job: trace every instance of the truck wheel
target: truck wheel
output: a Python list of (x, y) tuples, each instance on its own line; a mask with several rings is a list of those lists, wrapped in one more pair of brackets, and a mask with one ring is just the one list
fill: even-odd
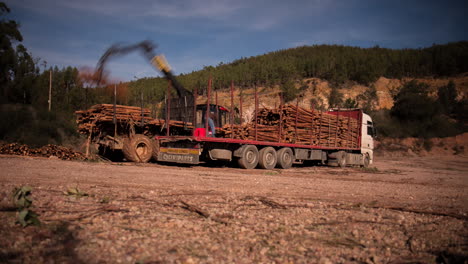
[(342, 168), (346, 167), (347, 163), (346, 165), (346, 152), (342, 151), (340, 151), (336, 153), (336, 161), (338, 166)]
[(153, 139), (151, 140), (153, 144), (152, 153), (152, 157), (154, 161), (157, 161), (157, 158), (159, 154), (159, 149), (160, 145), (159, 144), (159, 140), (155, 139)]
[(153, 151), (153, 145), (151, 141), (148, 137), (141, 134), (135, 134), (132, 138), (128, 138), (124, 140), (124, 145), (122, 150), (125, 158), (130, 161), (135, 162), (147, 163), (151, 159)]
[(294, 159), (293, 157), (293, 153), (291, 149), (289, 148), (281, 148), (277, 153), (277, 167), (283, 169), (287, 169), (291, 168)]
[(367, 168), (370, 164), (370, 158), (368, 154), (364, 154), (362, 167)]
[(262, 148), (259, 152), (259, 158), (258, 167), (262, 169), (274, 169), (277, 163), (277, 155), (276, 150), (272, 147), (264, 147), (266, 148)]
[(258, 163), (259, 159), (259, 153), (257, 147), (253, 145), (246, 145), (241, 157), (238, 159), (238, 163), (241, 168), (248, 169), (252, 169), (256, 167)]

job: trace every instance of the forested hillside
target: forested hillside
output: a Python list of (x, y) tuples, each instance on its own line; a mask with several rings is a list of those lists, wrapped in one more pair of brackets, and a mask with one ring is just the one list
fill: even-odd
[[(286, 93), (292, 88), (293, 82), (312, 77), (320, 78), (329, 81), (335, 86), (339, 86), (349, 80), (365, 85), (369, 85), (380, 77), (393, 78), (414, 77), (443, 77), (454, 76), (468, 71), (468, 41), (437, 45), (422, 49), (407, 49), (399, 50), (376, 47), (370, 48), (364, 48), (334, 45), (324, 45), (306, 46), (273, 52), (267, 54), (236, 60), (230, 63), (219, 63), (216, 67), (206, 66), (201, 70), (179, 75), (180, 80), (190, 91), (196, 87), (204, 88), (210, 76), (212, 76), (215, 89), (223, 89), (229, 87), (231, 81), (241, 87), (250, 87), (254, 85), (271, 86), (277, 83)], [(146, 78), (130, 83), (131, 90), (139, 90), (135, 95), (141, 91), (150, 98), (160, 100), (163, 93), (154, 90), (164, 90), (167, 84), (162, 78)]]
[(242, 58), (227, 64), (220, 63), (217, 67), (206, 67), (201, 70), (180, 77), (190, 87), (196, 85), (199, 80), (205, 81), (209, 75), (215, 76), (219, 87), (226, 87), (232, 79), (235, 82), (250, 86), (254, 84), (268, 85), (274, 83), (280, 83), (292, 79), (299, 79), (313, 77), (324, 79), (336, 84), (340, 84), (347, 80), (352, 80), (362, 84), (369, 84), (381, 76), (389, 78), (415, 77), (432, 76), (436, 77), (451, 76), (468, 71), (468, 42), (465, 41), (443, 45), (434, 45), (428, 48), (420, 49), (410, 49), (396, 50), (377, 47), (369, 48), (364, 48), (334, 45), (322, 45), (306, 46), (273, 52), (263, 55), (247, 58)]

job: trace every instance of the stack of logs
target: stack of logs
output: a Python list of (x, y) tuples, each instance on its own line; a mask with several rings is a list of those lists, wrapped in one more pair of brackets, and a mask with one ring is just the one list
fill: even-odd
[(86, 158), (84, 154), (80, 152), (76, 152), (71, 149), (66, 147), (49, 144), (38, 148), (30, 148), (29, 146), (16, 143), (10, 143), (12, 144), (7, 144), (0, 146), (0, 154), (18, 155), (25, 156), (29, 156), (52, 157), (56, 157), (63, 160), (85, 160)]
[[(110, 104), (97, 104), (86, 110), (76, 111), (77, 118), (76, 121), (78, 125), (78, 131), (82, 134), (89, 134), (90, 132), (99, 133), (100, 127), (98, 126), (105, 124), (113, 123), (114, 117), (114, 105)], [(165, 125), (165, 120), (161, 119), (155, 119), (151, 117), (151, 113), (150, 109), (131, 106), (116, 105), (115, 110), (115, 118), (117, 123), (132, 126), (150, 126), (161, 127)], [(170, 120), (170, 127), (184, 127), (184, 122), (180, 121)]]
[[(261, 108), (251, 122), (241, 125), (226, 125), (220, 130), (220, 135), (227, 138), (232, 137), (236, 139), (266, 141), (312, 145), (327, 147), (345, 147), (354, 148), (358, 147), (359, 126), (357, 120), (351, 117), (314, 111), (290, 105), (286, 105), (279, 108), (273, 109)], [(255, 130), (255, 120), (257, 125)]]

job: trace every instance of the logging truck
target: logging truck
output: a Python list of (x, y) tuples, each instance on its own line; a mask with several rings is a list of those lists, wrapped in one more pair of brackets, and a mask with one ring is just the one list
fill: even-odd
[[(155, 159), (160, 162), (191, 164), (222, 162), (231, 162), (245, 169), (271, 169), (275, 168), (287, 169), (297, 163), (307, 163), (342, 167), (349, 166), (361, 166), (366, 167), (373, 163), (373, 154), (375, 131), (371, 117), (359, 109), (334, 109), (324, 112), (309, 110), (295, 106), (281, 106), (277, 109), (258, 109), (258, 99), (256, 99), (254, 118), (245, 124), (234, 124), (234, 106), (224, 112), (227, 118), (217, 123), (216, 133), (214, 137), (207, 133), (209, 128), (207, 123), (208, 113), (204, 112), (206, 116), (203, 120), (184, 106), (171, 108), (171, 112), (167, 113), (167, 118), (176, 118), (170, 113), (182, 111), (188, 116), (193, 115), (196, 121), (190, 136), (175, 135), (170, 133), (171, 128), (167, 127), (167, 135), (154, 136)], [(210, 104), (209, 93), (206, 104)], [(167, 105), (172, 105), (168, 100)], [(262, 116), (262, 111), (267, 113)]]
[[(286, 106), (281, 103), (278, 109), (260, 109), (257, 91), (255, 89), (255, 110), (253, 119), (242, 124), (242, 98), (240, 98), (240, 115), (235, 118), (233, 88), (231, 83), (231, 106), (227, 108), (211, 102), (211, 78), (208, 82), (206, 104), (197, 104), (198, 92), (193, 93), (185, 89), (174, 76), (163, 56), (153, 54), (154, 46), (149, 40), (130, 46), (112, 46), (100, 59), (98, 68), (101, 73), (108, 58), (116, 54), (123, 54), (138, 49), (162, 72), (169, 82), (165, 103), (164, 119), (148, 122), (149, 127), (145, 127), (142, 108), (141, 125), (135, 129), (136, 122), (131, 122), (130, 130), (127, 121), (127, 132), (119, 139), (99, 130), (95, 131), (100, 135), (99, 144), (104, 147), (122, 150), (129, 161), (146, 162), (150, 159), (160, 162), (191, 164), (222, 162), (232, 162), (245, 169), (271, 169), (275, 168), (288, 169), (294, 164), (308, 162), (325, 165), (338, 166), (369, 166), (373, 161), (373, 153), (375, 130), (371, 117), (358, 109), (332, 109), (326, 112), (307, 110), (298, 106)], [(171, 99), (170, 86), (176, 89), (177, 97)], [(210, 120), (214, 121), (215, 131), (210, 130)], [(240, 119), (240, 123), (233, 122)], [(114, 117), (116, 112), (114, 104)]]

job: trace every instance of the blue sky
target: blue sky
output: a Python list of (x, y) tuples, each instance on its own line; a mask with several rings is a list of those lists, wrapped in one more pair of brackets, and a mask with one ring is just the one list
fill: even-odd
[[(94, 67), (104, 51), (115, 42), (132, 44), (149, 38), (159, 45), (158, 52), (164, 53), (175, 73), (187, 73), (201, 69), (205, 66), (229, 62), (242, 57), (248, 57), (297, 46), (319, 44), (336, 44), (368, 47), (377, 45), (390, 48), (416, 48), (468, 39), (467, 5), (462, 1), (428, 1), (410, 0), (403, 1), (355, 0), (232, 0), (138, 0), (132, 1), (110, 0), (5, 0), (12, 12), (8, 17), (20, 23), (25, 45), (34, 57), (47, 61), (48, 65), (85, 67)], [(124, 81), (144, 77), (160, 76), (137, 52), (112, 61), (108, 69), (113, 77)]]

